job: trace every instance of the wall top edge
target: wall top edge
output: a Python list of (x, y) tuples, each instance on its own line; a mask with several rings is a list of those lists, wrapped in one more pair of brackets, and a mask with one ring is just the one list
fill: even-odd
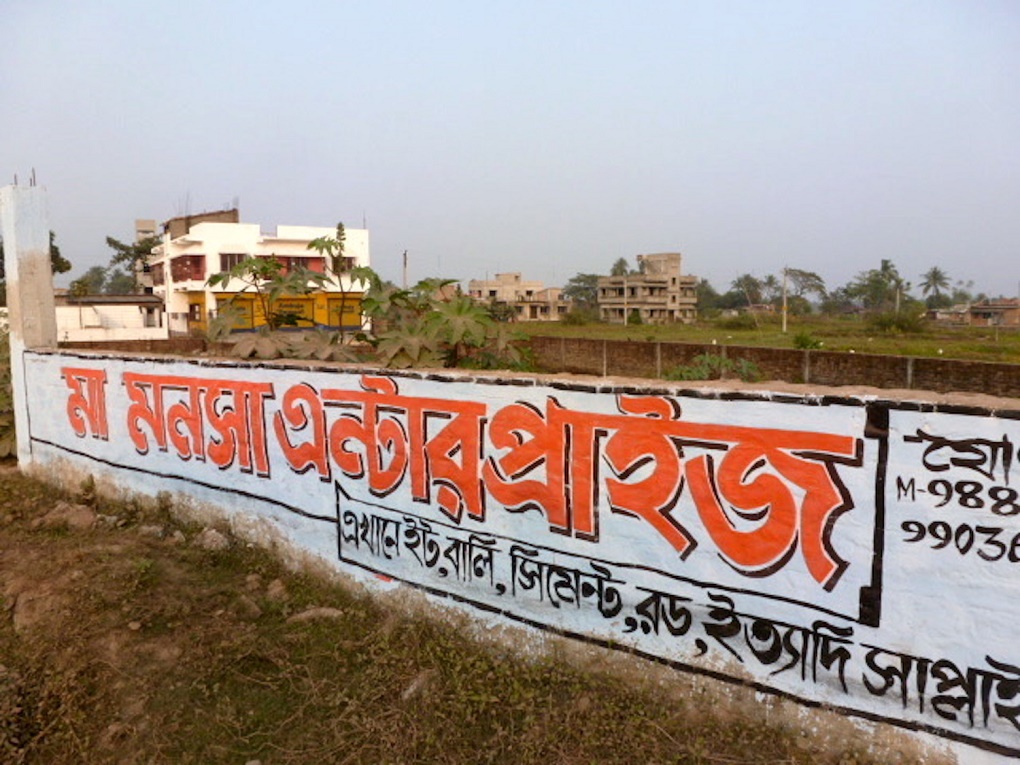
[(58, 355), (73, 358), (104, 358), (127, 361), (146, 361), (159, 364), (179, 363), (210, 368), (239, 368), (321, 372), (331, 371), (378, 375), (401, 378), (519, 387), (546, 386), (555, 389), (606, 394), (613, 393), (628, 395), (660, 395), (723, 400), (765, 400), (774, 402), (814, 406), (865, 406), (875, 404), (906, 410), (954, 413), (1020, 419), (1020, 399), (965, 392), (939, 392), (909, 389), (888, 389), (866, 386), (830, 386), (770, 380), (752, 383), (736, 380), (688, 381), (673, 383), (664, 380), (616, 376), (606, 377), (568, 373), (540, 373), (518, 372), (503, 375), (496, 371), (429, 369), (402, 370), (348, 363), (311, 360), (281, 359), (276, 360), (244, 359), (221, 356), (185, 356), (150, 352), (110, 351), (87, 349), (48, 349), (25, 351), (36, 355)]

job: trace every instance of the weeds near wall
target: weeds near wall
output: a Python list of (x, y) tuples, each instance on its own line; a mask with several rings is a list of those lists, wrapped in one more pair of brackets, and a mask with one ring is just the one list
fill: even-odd
[(16, 453), (16, 437), (11, 373), (11, 362), (9, 336), (8, 331), (0, 331), (0, 458), (6, 458)]
[(666, 372), (664, 376), (666, 380), (681, 381), (695, 381), (737, 378), (745, 382), (755, 382), (761, 378), (760, 369), (752, 362), (745, 359), (730, 359), (719, 355), (706, 353), (695, 356), (690, 365), (680, 365)]

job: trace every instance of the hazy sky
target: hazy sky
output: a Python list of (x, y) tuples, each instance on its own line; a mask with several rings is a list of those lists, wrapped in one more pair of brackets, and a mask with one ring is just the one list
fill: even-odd
[(724, 289), (739, 273), (773, 274), (785, 265), (818, 271), (833, 288), (888, 257), (911, 282), (934, 264), (992, 294), (1015, 294), (1020, 276), (1020, 0), (958, 0), (619, 2), (537, 0), (249, 2), (210, 0), (0, 0), (0, 183), (25, 182), (32, 168), (49, 195), (52, 228), (76, 275), (109, 259), (104, 237), (131, 238), (135, 217), (160, 219), (238, 204), (245, 223), (369, 226), (375, 269), (399, 283), (401, 252), (409, 251), (410, 279), (439, 275), (466, 280), (509, 270), (559, 286), (578, 272), (607, 273), (614, 260), (644, 252), (682, 251), (685, 269)]

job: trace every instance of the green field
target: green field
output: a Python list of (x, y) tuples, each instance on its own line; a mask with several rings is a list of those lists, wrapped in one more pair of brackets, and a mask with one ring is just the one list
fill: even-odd
[(758, 325), (745, 326), (748, 318), (700, 321), (691, 325), (627, 325), (595, 323), (574, 326), (555, 322), (521, 322), (515, 327), (528, 335), (639, 341), (663, 341), (780, 348), (816, 347), (820, 350), (907, 356), (936, 357), (999, 362), (1020, 363), (1020, 331), (987, 327), (948, 327), (925, 323), (919, 332), (890, 332), (871, 329), (866, 318), (791, 317), (784, 335), (779, 317), (758, 317)]

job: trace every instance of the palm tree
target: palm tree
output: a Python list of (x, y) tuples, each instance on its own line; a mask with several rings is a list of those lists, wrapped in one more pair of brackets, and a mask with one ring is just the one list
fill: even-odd
[(948, 289), (950, 284), (950, 280), (946, 272), (935, 265), (922, 275), (922, 283), (921, 281), (922, 294), (932, 302), (937, 302), (943, 294), (943, 290)]

